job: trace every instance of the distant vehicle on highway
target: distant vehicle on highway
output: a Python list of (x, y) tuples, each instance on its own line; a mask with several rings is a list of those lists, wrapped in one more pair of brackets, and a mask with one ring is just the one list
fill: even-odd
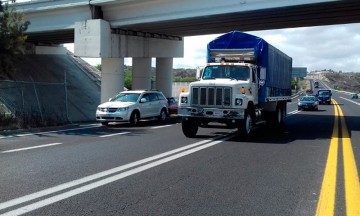
[(321, 104), (331, 104), (331, 99), (332, 93), (330, 89), (322, 89), (318, 90), (318, 91), (316, 95), (318, 99), (320, 105)]
[(318, 102), (316, 97), (311, 95), (307, 95), (300, 98), (298, 102), (298, 110), (318, 110)]
[(358, 94), (354, 93), (351, 93), (351, 98), (354, 99), (358, 99), (359, 98)]
[(306, 89), (306, 94), (308, 95), (312, 95), (313, 93), (312, 89)]
[(320, 82), (316, 81), (314, 83), (314, 88), (319, 88), (319, 83)]
[(127, 121), (133, 126), (138, 125), (140, 119), (157, 117), (159, 121), (165, 121), (167, 117), (168, 113), (168, 103), (166, 98), (162, 92), (154, 90), (134, 90), (130, 91), (125, 91), (121, 92), (112, 98), (107, 102), (99, 105), (96, 112), (96, 120), (99, 121), (103, 125), (108, 125), (109, 122), (122, 122)]

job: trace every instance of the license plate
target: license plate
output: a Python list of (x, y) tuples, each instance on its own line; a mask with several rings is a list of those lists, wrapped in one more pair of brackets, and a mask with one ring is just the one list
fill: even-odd
[(220, 117), (223, 116), (223, 112), (221, 111), (216, 111), (212, 114), (216, 117)]

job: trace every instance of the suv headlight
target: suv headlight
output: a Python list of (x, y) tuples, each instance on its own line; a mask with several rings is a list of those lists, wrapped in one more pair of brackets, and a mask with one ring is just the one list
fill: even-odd
[(124, 107), (122, 108), (118, 108), (117, 111), (121, 112), (126, 111), (130, 108), (128, 107)]

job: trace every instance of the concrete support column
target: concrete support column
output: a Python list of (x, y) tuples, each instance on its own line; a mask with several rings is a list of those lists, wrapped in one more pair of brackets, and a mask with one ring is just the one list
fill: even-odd
[(151, 89), (151, 58), (133, 58), (132, 61), (132, 89), (136, 90), (137, 89)]
[(172, 89), (173, 69), (173, 58), (156, 58), (156, 89), (157, 89), (163, 92), (166, 97), (171, 97), (172, 95)]
[(124, 59), (122, 58), (101, 58), (102, 62), (101, 83), (101, 103), (103, 103), (107, 101), (116, 94), (124, 89)]

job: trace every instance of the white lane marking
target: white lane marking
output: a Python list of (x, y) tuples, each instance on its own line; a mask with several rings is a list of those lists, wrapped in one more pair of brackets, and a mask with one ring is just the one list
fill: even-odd
[(115, 136), (120, 135), (128, 134), (131, 132), (123, 132), (119, 133), (111, 134), (106, 135), (98, 136), (102, 138), (107, 137)]
[(287, 115), (290, 116), (298, 113), (302, 111), (295, 110), (293, 111), (288, 113)]
[(173, 125), (164, 125), (162, 126), (158, 126), (150, 128), (152, 129), (156, 129), (160, 128), (169, 127)]
[(68, 129), (53, 131), (40, 132), (36, 133), (22, 134), (8, 136), (4, 136), (0, 137), (0, 139), (10, 138), (17, 137), (22, 137), (26, 136), (39, 135), (51, 133), (62, 132), (69, 131), (80, 130), (87, 129), (91, 128), (100, 127), (99, 125), (95, 126), (79, 128)]
[[(124, 165), (114, 168), (98, 173), (81, 178), (67, 183), (61, 184), (60, 185), (37, 192), (17, 198), (1, 203), (0, 204), (0, 210), (4, 209), (26, 202), (57, 192), (91, 181), (113, 174), (139, 165), (155, 160), (192, 148), (215, 140), (211, 139), (211, 140), (203, 140), (183, 147), (166, 152), (150, 157), (137, 161)], [(224, 136), (218, 136), (213, 139), (218, 139)]]
[(142, 166), (124, 172), (92, 183), (54, 196), (39, 201), (19, 208), (2, 214), (4, 216), (21, 215), (29, 212), (43, 207), (71, 197), (88, 191), (105, 185), (119, 180), (124, 178), (141, 172), (160, 165), (191, 154), (218, 144), (230, 139), (236, 136), (234, 133), (233, 135), (225, 137), (220, 140), (211, 142), (195, 148), (164, 158)]
[(33, 149), (46, 147), (50, 146), (59, 145), (63, 143), (50, 143), (52, 144), (48, 144), (36, 146), (23, 148), (16, 149), (4, 151), (0, 152), (2, 153), (8, 153), (22, 151)]
[(360, 106), (360, 103), (354, 101), (343, 97), (339, 97), (341, 98), (348, 101)]

